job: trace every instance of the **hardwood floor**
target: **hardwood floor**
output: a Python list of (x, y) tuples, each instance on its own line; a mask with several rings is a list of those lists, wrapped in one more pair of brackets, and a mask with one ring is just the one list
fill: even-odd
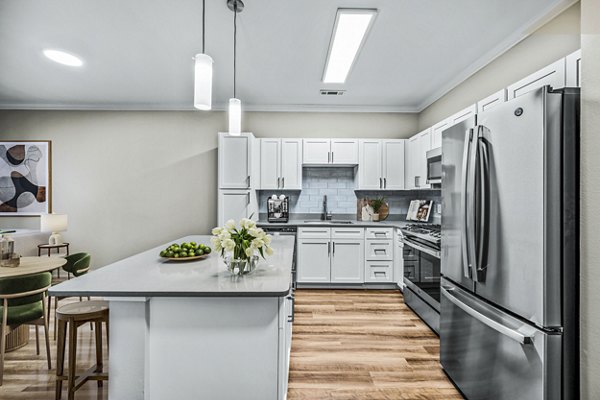
[[(56, 348), (56, 342), (53, 338), (53, 328), (54, 318), (50, 319), (50, 341), (52, 361), (52, 371), (48, 370), (46, 361), (43, 328), (40, 327), (40, 355), (36, 356), (35, 331), (31, 326), (29, 344), (22, 348), (5, 354), (4, 381), (0, 389), (0, 400), (51, 400), (55, 398)], [(95, 363), (95, 349), (94, 332), (90, 330), (90, 324), (81, 325), (78, 333), (77, 354), (78, 372), (83, 372)], [(105, 382), (103, 388), (98, 388), (95, 382), (88, 382), (76, 392), (75, 399), (80, 400), (108, 400), (108, 386), (109, 382)], [(106, 333), (103, 325), (104, 364), (106, 369), (107, 364)], [(64, 299), (59, 302), (59, 306), (74, 301), (79, 299)], [(62, 399), (68, 398), (64, 382)], [(68, 349), (65, 359), (66, 363), (68, 359)]]
[(319, 399), (370, 400), (411, 399), (463, 399), (439, 366), (439, 339), (403, 302), (401, 293), (397, 291), (353, 290), (297, 290), (296, 295), (296, 311), (292, 339), (291, 365), (288, 395), (289, 400)]
[[(324, 399), (351, 400), (463, 399), (439, 367), (439, 338), (403, 303), (401, 294), (396, 291), (350, 290), (297, 290), (296, 295), (296, 315), (293, 330), (291, 364), (288, 400), (320, 400)], [(41, 356), (36, 356), (34, 332), (32, 327), (30, 344), (6, 355), (4, 384), (0, 389), (0, 400), (43, 400), (54, 399), (54, 370), (48, 371), (44, 354), (42, 330)], [(95, 356), (93, 334), (87, 323), (81, 330), (78, 343), (78, 364), (83, 370), (92, 365)], [(87, 383), (76, 393), (76, 400), (104, 400), (108, 398), (108, 381), (102, 389), (92, 382)], [(55, 341), (51, 338), (53, 369), (56, 356)]]

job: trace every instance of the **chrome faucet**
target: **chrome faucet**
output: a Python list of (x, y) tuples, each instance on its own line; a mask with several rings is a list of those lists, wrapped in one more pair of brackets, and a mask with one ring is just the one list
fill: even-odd
[(323, 209), (322, 220), (331, 220), (332, 218), (332, 213), (328, 212), (327, 203), (327, 197), (328, 196), (324, 195), (323, 200)]

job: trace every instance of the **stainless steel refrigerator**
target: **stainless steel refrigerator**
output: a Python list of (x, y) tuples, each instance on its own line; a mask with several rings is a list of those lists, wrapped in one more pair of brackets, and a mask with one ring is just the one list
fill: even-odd
[(545, 87), (509, 101), (446, 130), (442, 133), (442, 242), (441, 261), (442, 283), (440, 331), (442, 367), (468, 400), (524, 400), (577, 399), (579, 394), (578, 302), (579, 246), (579, 90), (569, 88), (557, 90)]

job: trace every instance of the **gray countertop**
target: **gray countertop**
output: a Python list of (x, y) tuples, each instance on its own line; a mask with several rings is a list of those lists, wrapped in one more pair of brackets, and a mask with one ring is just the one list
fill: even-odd
[(49, 293), (54, 296), (144, 297), (278, 297), (288, 295), (291, 285), (291, 272), (294, 248), (294, 238), (290, 236), (274, 236), (271, 245), (275, 253), (265, 260), (261, 259), (255, 271), (250, 274), (242, 276), (234, 276), (229, 273), (220, 255), (213, 252), (205, 259), (194, 261), (183, 261), (173, 262), (165, 261), (159, 257), (159, 252), (172, 243), (195, 242), (210, 245), (210, 235), (194, 235), (181, 238), (93, 271), (80, 277), (66, 281), (50, 288)]
[(305, 219), (290, 219), (287, 223), (283, 222), (277, 222), (271, 223), (265, 220), (260, 220), (256, 223), (263, 228), (271, 226), (272, 227), (277, 227), (294, 226), (299, 227), (320, 226), (343, 227), (357, 227), (355, 226), (364, 227), (395, 227), (402, 228), (411, 223), (416, 223), (412, 221), (396, 220), (388, 220), (377, 222), (369, 222), (352, 220), (352, 224), (339, 223), (324, 221), (322, 223), (316, 222), (305, 223)]

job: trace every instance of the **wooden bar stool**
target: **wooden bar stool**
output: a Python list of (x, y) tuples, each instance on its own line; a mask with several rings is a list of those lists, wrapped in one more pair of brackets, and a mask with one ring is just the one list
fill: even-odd
[[(107, 343), (108, 341), (108, 328), (109, 308), (107, 302), (94, 300), (65, 304), (57, 309), (56, 316), (58, 327), (56, 382), (56, 390), (55, 399), (60, 400), (62, 393), (62, 381), (67, 380), (68, 400), (73, 400), (75, 391), (89, 380), (96, 380), (99, 388), (103, 385), (103, 381), (108, 379), (108, 373), (103, 373), (102, 338), (102, 322), (105, 322), (107, 329)], [(77, 332), (78, 327), (89, 322), (95, 324), (96, 357), (96, 364), (90, 368), (80, 376), (76, 376)], [(67, 329), (69, 338), (69, 355), (67, 375), (64, 375), (64, 360)]]

